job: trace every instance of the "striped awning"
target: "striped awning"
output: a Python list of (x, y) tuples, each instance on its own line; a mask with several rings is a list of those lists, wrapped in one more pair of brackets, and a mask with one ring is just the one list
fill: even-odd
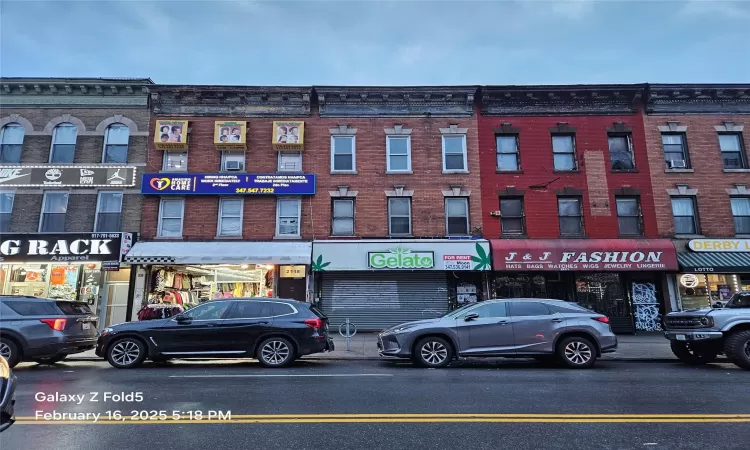
[(686, 252), (677, 254), (680, 271), (687, 272), (733, 273), (750, 272), (750, 252), (741, 253), (721, 252), (717, 252), (713, 253), (709, 252)]

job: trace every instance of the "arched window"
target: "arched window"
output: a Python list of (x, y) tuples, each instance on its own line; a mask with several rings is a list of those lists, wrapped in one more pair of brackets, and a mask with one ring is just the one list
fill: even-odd
[(11, 163), (15, 164), (20, 163), (23, 142), (25, 130), (24, 127), (16, 123), (10, 123), (0, 130), (1, 135), (0, 140), (0, 163)]
[(102, 161), (104, 163), (109, 163), (122, 164), (127, 163), (128, 146), (129, 138), (129, 128), (123, 124), (118, 123), (110, 125), (106, 130), (104, 150)]
[(62, 123), (57, 125), (53, 131), (52, 145), (49, 163), (62, 163), (66, 164), (73, 163), (75, 155), (77, 135), (77, 127), (70, 123)]

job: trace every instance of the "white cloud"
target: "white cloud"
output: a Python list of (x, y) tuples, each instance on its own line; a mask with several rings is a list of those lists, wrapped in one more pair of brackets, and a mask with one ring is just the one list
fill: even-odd
[(709, 0), (688, 0), (680, 10), (681, 15), (707, 17), (711, 18), (734, 19), (746, 20), (750, 18), (750, 2), (744, 1)]

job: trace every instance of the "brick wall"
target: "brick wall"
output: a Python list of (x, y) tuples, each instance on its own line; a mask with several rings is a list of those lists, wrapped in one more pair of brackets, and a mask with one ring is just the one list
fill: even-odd
[[(481, 211), (477, 138), (474, 119), (418, 119), (412, 118), (364, 119), (360, 118), (342, 119), (320, 118), (314, 108), (312, 116), (283, 119), (305, 121), (305, 149), (303, 153), (303, 172), (317, 174), (317, 196), (302, 198), (302, 239), (325, 238), (331, 234), (331, 198), (328, 192), (336, 190), (338, 185), (349, 185), (350, 191), (356, 191), (355, 234), (360, 237), (382, 237), (388, 234), (386, 191), (398, 184), (406, 185), (406, 190), (414, 190), (412, 201), (413, 230), (414, 236), (443, 236), (445, 232), (444, 191), (452, 184), (463, 184), (464, 188), (472, 191), (470, 198), (470, 227), (481, 225)], [(223, 117), (198, 117), (189, 119), (191, 128), (188, 166), (189, 172), (218, 172), (222, 153), (215, 149), (213, 142), (214, 121)], [(272, 147), (272, 119), (248, 119), (247, 171), (254, 173), (275, 173), (277, 168), (277, 153)], [(219, 197), (187, 197), (183, 233), (184, 239), (215, 239)], [(244, 203), (243, 238), (248, 240), (273, 239), (276, 227), (276, 199), (272, 197), (246, 197)], [(469, 174), (442, 175), (442, 142), (439, 128), (455, 124), (468, 129), (467, 142)], [(384, 129), (400, 123), (411, 130), (412, 174), (402, 175), (386, 174), (386, 139)], [(331, 174), (330, 129), (345, 123), (356, 129), (356, 174)], [(156, 238), (159, 200), (152, 197), (144, 199), (142, 233), (144, 239)], [(149, 144), (148, 173), (161, 170), (163, 152)], [(149, 130), (153, 133), (156, 117)]]
[[(509, 117), (479, 117), (479, 149), (482, 172), (482, 194), (484, 234), (488, 238), (498, 238), (501, 233), (500, 218), (490, 216), (489, 212), (499, 210), (498, 190), (505, 190), (510, 186), (525, 191), (524, 202), (526, 221), (526, 234), (528, 238), (559, 238), (559, 231), (556, 191), (569, 187), (583, 191), (584, 226), (587, 238), (615, 238), (620, 237), (615, 202), (615, 191), (624, 187), (640, 190), (640, 197), (645, 237), (656, 237), (657, 233), (648, 157), (646, 149), (642, 118), (638, 115), (608, 116)], [(632, 127), (632, 139), (636, 171), (621, 173), (611, 172), (607, 127), (612, 127), (614, 122), (624, 122), (625, 126)], [(559, 173), (554, 171), (551, 134), (550, 129), (558, 126), (557, 122), (567, 122), (568, 126), (576, 129), (576, 153), (580, 172)], [(494, 130), (504, 123), (511, 123), (513, 128), (520, 128), (519, 147), (522, 173), (496, 173), (496, 146)]]
[[(697, 203), (700, 222), (701, 234), (710, 237), (731, 237), (735, 235), (729, 196), (726, 190), (734, 188), (736, 184), (744, 184), (750, 186), (750, 171), (742, 173), (725, 173), (720, 156), (718, 133), (713, 127), (723, 125), (724, 120), (745, 126), (744, 139), (745, 153), (750, 146), (750, 117), (746, 116), (646, 115), (644, 119), (646, 140), (653, 187), (659, 236), (674, 237), (674, 225), (670, 198), (666, 189), (675, 189), (677, 184), (687, 184), (690, 189), (697, 189)], [(693, 173), (665, 173), (665, 166), (659, 126), (666, 126), (668, 121), (678, 121), (680, 126), (687, 126), (687, 146)]]

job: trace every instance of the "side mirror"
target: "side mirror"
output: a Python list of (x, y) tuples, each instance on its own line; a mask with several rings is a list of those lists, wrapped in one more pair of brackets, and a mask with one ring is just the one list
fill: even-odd
[(174, 317), (177, 323), (188, 323), (192, 321), (192, 318), (188, 316), (184, 315), (178, 315)]
[(470, 313), (472, 314), (468, 314), (464, 317), (464, 321), (466, 321), (466, 322), (475, 320), (479, 318), (479, 315), (476, 313)]

